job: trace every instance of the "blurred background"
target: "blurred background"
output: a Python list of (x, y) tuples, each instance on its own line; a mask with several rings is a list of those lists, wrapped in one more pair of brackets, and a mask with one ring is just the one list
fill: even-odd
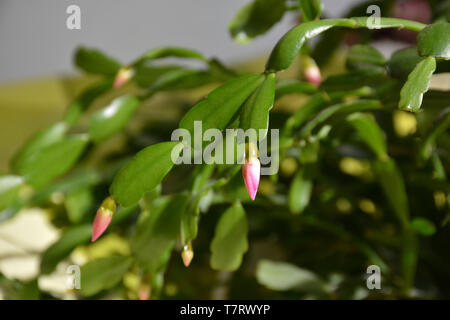
[[(230, 66), (238, 66), (245, 70), (261, 71), (266, 58), (274, 44), (285, 32), (298, 22), (298, 13), (289, 13), (268, 33), (246, 45), (238, 44), (231, 38), (227, 26), (238, 10), (249, 1), (244, 0), (127, 0), (0, 0), (0, 174), (9, 173), (8, 163), (15, 153), (33, 133), (61, 119), (70, 102), (86, 85), (98, 79), (78, 73), (73, 64), (73, 54), (79, 45), (100, 49), (125, 64), (151, 48), (168, 45), (194, 48), (208, 57), (217, 57)], [(27, 287), (27, 282), (38, 277), (41, 253), (60, 237), (61, 232), (48, 218), (48, 211), (38, 208), (24, 209), (12, 219), (2, 222), (0, 217), (0, 300), (15, 285), (23, 289), (17, 298), (36, 297), (37, 286)], [(78, 248), (70, 257), (72, 263), (82, 264), (87, 260), (112, 252), (126, 254), (129, 250), (121, 237), (112, 233), (105, 241), (93, 246)], [(53, 297), (72, 298), (77, 295), (66, 290), (66, 262), (62, 263), (54, 274), (39, 276), (39, 288)], [(356, 4), (366, 2), (358, 0), (322, 0), (324, 7), (324, 17), (340, 17)], [(388, 58), (397, 49), (411, 45), (411, 41), (399, 41), (392, 35), (375, 40), (372, 44)], [(194, 297), (206, 298), (198, 288), (178, 296), (177, 277), (182, 285), (181, 272), (171, 270), (175, 275), (166, 289), (166, 295), (179, 298)], [(269, 248), (273, 259), (284, 256), (272, 239), (264, 242), (254, 241), (250, 261)], [(74, 4), (81, 8), (81, 30), (68, 30), (66, 26), (67, 7)], [(344, 54), (338, 52), (333, 61), (323, 72), (325, 77), (343, 69)], [(219, 284), (209, 297), (217, 298), (227, 297), (221, 284), (227, 282), (230, 277), (228, 273), (221, 273), (214, 279)], [(432, 88), (449, 90), (450, 86), (449, 74), (432, 79)], [(407, 135), (415, 132), (416, 120), (404, 115), (404, 126), (398, 126)], [(368, 293), (359, 287), (349, 298), (364, 298)], [(203, 92), (184, 99), (184, 103), (190, 103), (202, 96)], [(427, 19), (427, 13), (419, 11), (419, 16), (408, 18), (418, 20)], [(131, 276), (123, 281), (132, 287), (137, 280)], [(240, 293), (234, 291), (234, 297), (247, 298), (245, 290)], [(5, 279), (21, 281), (14, 283), (6, 282), (2, 287), (2, 275)], [(194, 269), (194, 276), (203, 277), (203, 271)], [(57, 193), (51, 201), (57, 204), (61, 202)], [(248, 284), (248, 294), (253, 294), (253, 289), (252, 284)], [(283, 234), (283, 227), (275, 226), (278, 233)], [(164, 117), (163, 113), (155, 113), (155, 117)], [(333, 240), (323, 239), (325, 246)], [(269, 298), (286, 298), (275, 294)], [(238, 276), (233, 281), (246, 281)], [(329, 282), (340, 281), (338, 276)], [(294, 102), (305, 101), (304, 96)], [(259, 297), (267, 297), (265, 290)]]

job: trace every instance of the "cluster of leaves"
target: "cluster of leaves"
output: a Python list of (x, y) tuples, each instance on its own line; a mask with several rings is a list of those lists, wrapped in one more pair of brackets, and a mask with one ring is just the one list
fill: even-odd
[[(368, 264), (380, 265), (385, 281), (383, 295), (408, 295), (415, 286), (423, 290), (423, 296), (449, 296), (450, 274), (446, 266), (450, 263), (445, 244), (448, 239), (448, 187), (446, 175), (450, 164), (448, 127), (450, 123), (449, 92), (429, 91), (431, 74), (448, 71), (450, 55), (450, 24), (443, 21), (429, 25), (393, 18), (381, 18), (379, 28), (403, 28), (418, 32), (417, 46), (396, 51), (389, 60), (368, 44), (353, 45), (348, 52), (345, 72), (328, 78), (318, 87), (300, 80), (278, 80), (278, 73), (289, 68), (300, 54), (309, 54), (320, 63), (324, 61), (323, 44), (337, 30), (371, 29), (371, 18), (320, 19), (322, 6), (319, 0), (282, 1), (255, 0), (242, 9), (230, 24), (230, 32), (237, 41), (246, 42), (266, 32), (289, 11), (300, 10), (303, 22), (286, 33), (275, 46), (262, 74), (244, 74), (228, 68), (216, 59), (209, 59), (195, 50), (175, 47), (156, 48), (125, 66), (95, 49), (80, 48), (75, 55), (75, 64), (85, 72), (103, 76), (103, 80), (84, 91), (69, 107), (63, 120), (33, 136), (11, 162), (12, 174), (0, 177), (0, 220), (9, 219), (24, 206), (48, 206), (55, 191), (64, 195), (63, 216), (54, 223), (64, 228), (61, 238), (42, 255), (41, 274), (48, 274), (76, 248), (89, 244), (93, 211), (110, 194), (120, 206), (111, 223), (110, 230), (122, 236), (129, 246), (129, 255), (113, 255), (90, 261), (81, 268), (81, 296), (98, 297), (118, 286), (129, 271), (138, 274), (142, 285), (151, 288), (152, 297), (171, 296), (172, 290), (164, 290), (164, 276), (184, 289), (176, 297), (208, 297), (216, 275), (203, 262), (209, 259), (212, 270), (235, 271), (232, 278), (221, 272), (232, 297), (298, 297), (301, 293), (318, 297), (356, 297), (364, 282), (362, 276)], [(202, 121), (203, 129), (251, 128), (256, 129), (281, 128), (279, 153), (281, 172), (262, 181), (260, 194), (254, 202), (250, 202), (239, 173), (241, 165), (174, 165), (171, 157), (182, 153), (183, 143), (167, 140), (172, 129), (183, 128), (193, 132), (194, 121)], [(216, 83), (220, 85), (178, 119), (168, 123), (154, 121), (138, 134), (128, 134), (124, 149), (91, 165), (88, 161), (99, 145), (126, 128), (138, 108), (157, 93), (185, 90)], [(87, 111), (100, 96), (120, 91), (113, 88), (114, 77), (125, 70), (131, 70), (127, 93), (118, 95), (110, 104), (91, 114)], [(398, 137), (392, 123), (393, 116), (404, 113), (406, 109), (420, 128), (412, 136)], [(279, 99), (298, 93), (310, 97), (295, 113), (269, 112)], [(197, 263), (182, 272), (179, 262), (171, 261), (172, 253), (193, 244)], [(198, 60), (204, 66), (199, 69), (172, 64), (163, 66), (158, 60), (169, 58)], [(89, 117), (86, 132), (80, 134), (77, 125), (84, 114)], [(274, 291), (264, 291), (247, 272), (254, 269), (259, 283)], [(320, 34), (323, 38), (311, 49), (306, 42)], [(153, 143), (135, 154), (148, 140)], [(239, 269), (245, 257), (246, 268)], [(264, 252), (258, 253), (258, 243)]]

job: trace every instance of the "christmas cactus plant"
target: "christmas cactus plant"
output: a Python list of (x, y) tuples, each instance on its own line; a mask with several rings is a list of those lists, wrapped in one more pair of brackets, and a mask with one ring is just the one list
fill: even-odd
[[(268, 56), (264, 69), (254, 73), (227, 66), (218, 59), (189, 48), (161, 47), (149, 51), (128, 62), (122, 63), (97, 49), (80, 47), (73, 56), (76, 66), (84, 72), (97, 75), (97, 81), (78, 95), (61, 120), (31, 137), (11, 161), (11, 173), (0, 177), (0, 220), (5, 221), (27, 206), (52, 207), (56, 213), (52, 222), (63, 230), (60, 238), (43, 253), (39, 273), (50, 274), (77, 249), (94, 247), (114, 233), (126, 249), (88, 260), (81, 268), (80, 297), (102, 297), (111, 292), (127, 298), (203, 298), (220, 297), (243, 298), (357, 298), (362, 289), (362, 297), (398, 297), (416, 295), (427, 297), (450, 297), (450, 255), (448, 251), (450, 213), (447, 176), (450, 163), (448, 128), (450, 124), (450, 93), (429, 86), (433, 76), (450, 71), (450, 30), (448, 7), (431, 2), (433, 20), (427, 24), (405, 19), (366, 15), (367, 6), (378, 5), (383, 15), (392, 12), (396, 1), (371, 1), (353, 8), (345, 18), (324, 19), (320, 0), (253, 0), (240, 10), (229, 25), (230, 35), (238, 42), (250, 45), (253, 39), (266, 33), (286, 14), (298, 13), (299, 23), (281, 37)], [(398, 36), (398, 30), (413, 32), (417, 41), (398, 51), (387, 58), (370, 44), (375, 39)], [(366, 267), (376, 265), (383, 276), (383, 289), (373, 291), (365, 290)], [(146, 111), (164, 94), (178, 98), (166, 101), (157, 117)], [(338, 71), (324, 71), (333, 61), (341, 59), (345, 50), (345, 59)], [(189, 94), (209, 90), (205, 97), (191, 104)], [(55, 193), (64, 195), (61, 204), (52, 200)], [(166, 63), (175, 60), (197, 61), (193, 64)], [(215, 296), (218, 287), (226, 288), (224, 296)], [(126, 280), (133, 275), (135, 283)]]

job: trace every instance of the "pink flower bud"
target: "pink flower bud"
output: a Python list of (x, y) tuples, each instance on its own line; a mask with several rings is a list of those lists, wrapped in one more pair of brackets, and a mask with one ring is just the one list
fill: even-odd
[(252, 200), (255, 199), (259, 184), (260, 178), (260, 162), (258, 158), (258, 153), (257, 146), (253, 143), (248, 143), (246, 147), (246, 151), (245, 160), (243, 167), (243, 177), (246, 188), (249, 195)]
[(183, 246), (183, 250), (181, 254), (184, 265), (187, 267), (189, 266), (194, 256), (194, 252), (193, 251), (191, 242), (190, 241), (185, 245)]
[(138, 290), (138, 294), (139, 300), (149, 300), (150, 298), (151, 291), (151, 287), (148, 280), (148, 276), (147, 278), (146, 276), (141, 279), (141, 282)]
[(102, 203), (96, 214), (95, 218), (92, 225), (92, 242), (96, 241), (104, 232), (107, 228), (111, 221), (113, 216), (116, 209), (116, 201), (111, 197), (107, 197)]
[(113, 86), (115, 87), (113, 88), (118, 88), (120, 87), (130, 80), (134, 75), (134, 69), (133, 69), (130, 67), (123, 67), (121, 68), (120, 68), (116, 75)]
[(302, 60), (304, 75), (305, 79), (310, 83), (319, 87), (322, 82), (322, 79), (320, 69), (312, 58), (308, 56), (302, 56)]

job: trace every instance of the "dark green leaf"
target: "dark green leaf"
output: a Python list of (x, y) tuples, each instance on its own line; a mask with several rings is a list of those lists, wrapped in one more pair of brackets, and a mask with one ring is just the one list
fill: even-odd
[(229, 30), (234, 40), (241, 43), (245, 43), (251, 41), (251, 39), (266, 32), (282, 18), (286, 9), (284, 1), (276, 0), (254, 0), (242, 8), (241, 9), (229, 24)]
[(211, 244), (211, 250), (212, 254), (210, 262), (212, 268), (218, 270), (235, 271), (241, 264), (244, 253), (248, 250), (247, 236), (248, 228), (245, 211), (239, 202), (236, 202), (235, 204), (224, 212), (216, 225), (214, 238)]
[(425, 159), (429, 159), (432, 154), (434, 145), (437, 138), (447, 130), (450, 126), (450, 107), (447, 107), (437, 116), (430, 131), (428, 132), (426, 137), (423, 142), (421, 149), (421, 156)]
[(270, 72), (276, 72), (288, 68), (297, 56), (304, 42), (333, 27), (338, 26), (347, 26), (352, 27), (356, 25), (356, 23), (349, 19), (331, 19), (327, 20), (312, 21), (300, 24), (292, 29), (281, 38), (273, 50), (267, 63), (266, 70)]
[(401, 90), (400, 95), (399, 108), (408, 110), (414, 112), (418, 111), (420, 108), (422, 103), (423, 95), (428, 90), (431, 77), (435, 70), (436, 66), (436, 60), (432, 57), (428, 57), (419, 63), (410, 74), (407, 81)]
[(81, 294), (84, 296), (91, 296), (96, 294), (103, 290), (111, 288), (118, 284), (124, 275), (129, 269), (131, 267), (132, 261), (131, 257), (121, 256), (111, 256), (91, 261), (81, 267), (80, 275), (81, 277)]
[(159, 270), (161, 260), (168, 250), (172, 249), (180, 232), (180, 222), (181, 216), (186, 208), (189, 198), (185, 195), (175, 195), (175, 196), (161, 199), (149, 212), (145, 212), (139, 222), (131, 241), (131, 248), (134, 256), (141, 266), (145, 268), (151, 272), (155, 272)]
[[(261, 85), (254, 92), (243, 106), (240, 117), (240, 127), (245, 130), (250, 129), (257, 130), (257, 136), (259, 141), (262, 140), (266, 137), (269, 123), (269, 112), (273, 106), (275, 95), (275, 74), (269, 74)], [(260, 135), (260, 130), (264, 130), (264, 133)]]
[(318, 19), (322, 13), (323, 7), (321, 0), (299, 0), (299, 5), (301, 12), (303, 21), (306, 22)]
[(372, 150), (377, 156), (381, 160), (385, 160), (388, 158), (385, 138), (383, 132), (376, 122), (372, 118), (367, 115), (360, 113), (354, 113), (347, 117), (350, 124), (357, 130), (361, 137), (364, 141)]
[(387, 67), (388, 71), (393, 77), (402, 79), (407, 78), (408, 75), (413, 71), (417, 64), (423, 60), (417, 53), (417, 48), (411, 47), (412, 48), (407, 48), (399, 50), (393, 53), (388, 63)]
[(99, 142), (107, 139), (125, 128), (139, 105), (140, 101), (137, 97), (131, 95), (127, 95), (114, 99), (109, 106), (93, 114), (89, 123), (89, 134), (94, 141)]
[(13, 203), (15, 199), (16, 199), (20, 189), (24, 182), (24, 178), (19, 176), (7, 175), (9, 176), (0, 176), (0, 212), (6, 208)]
[(38, 188), (42, 187), (53, 179), (61, 175), (70, 169), (76, 162), (81, 155), (88, 143), (88, 139), (86, 135), (74, 135), (47, 146), (41, 149), (22, 162), (20, 168), (18, 168), (18, 172), (26, 178), (26, 182), (35, 187)]
[(391, 159), (387, 161), (375, 161), (373, 165), (374, 169), (384, 193), (394, 212), (402, 225), (407, 226), (409, 219), (409, 206), (403, 178), (401, 173), (397, 167), (396, 163)]
[(84, 225), (76, 226), (68, 229), (61, 235), (60, 239), (49, 247), (44, 253), (42, 257), (40, 268), (42, 274), (48, 274), (52, 272), (60, 261), (67, 257), (76, 247), (83, 244), (88, 243), (92, 235), (92, 230), (90, 224), (86, 224)]
[(379, 51), (372, 47), (367, 45), (355, 45), (351, 47), (351, 48), (347, 56), (346, 66), (350, 69), (362, 69), (379, 68), (383, 68), (386, 63), (386, 59), (384, 57)]
[(417, 38), (418, 43), (417, 43), (419, 55), (425, 57), (432, 57), (446, 59), (446, 60), (450, 59), (450, 23), (437, 23), (428, 26), (423, 29), (419, 34)]
[(125, 167), (116, 175), (110, 188), (110, 193), (119, 204), (126, 207), (137, 203), (144, 193), (150, 191), (158, 185), (172, 168), (174, 164), (173, 160), (177, 159), (183, 147), (179, 142), (163, 142), (148, 147), (140, 151), (129, 164)]
[(258, 282), (268, 288), (272, 290), (280, 291), (295, 290), (306, 292), (323, 292), (329, 290), (325, 283), (316, 275), (310, 271), (285, 262), (278, 262), (267, 260), (262, 260), (257, 264), (256, 277)]
[(109, 76), (114, 76), (120, 68), (121, 64), (117, 61), (107, 56), (99, 50), (94, 49), (90, 49), (83, 47), (79, 47), (75, 54), (75, 63), (77, 67), (88, 73), (99, 74)]
[(223, 130), (231, 121), (245, 101), (264, 80), (264, 75), (244, 75), (229, 81), (213, 91), (203, 100), (196, 104), (183, 118), (180, 122), (180, 127), (189, 130), (192, 134), (194, 126), (194, 121), (202, 121), (202, 127), (203, 131), (213, 128)]

